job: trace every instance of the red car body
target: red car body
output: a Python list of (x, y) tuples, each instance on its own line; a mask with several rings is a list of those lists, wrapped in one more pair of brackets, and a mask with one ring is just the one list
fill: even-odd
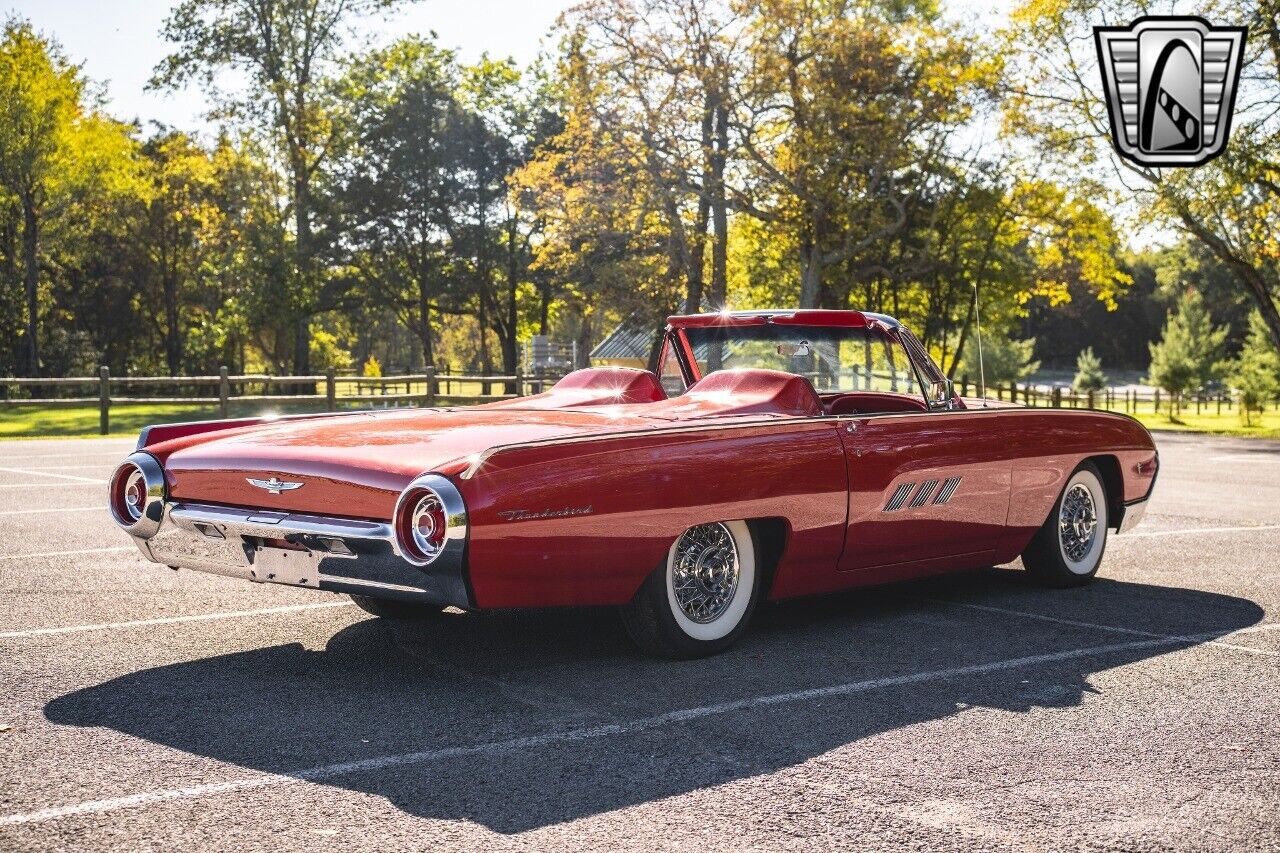
[[(669, 318), (659, 375), (685, 393), (668, 398), (654, 374), (611, 368), (577, 372), (546, 394), (467, 408), (386, 410), (326, 416), (159, 426), (144, 431), (135, 454), (113, 479), (112, 510), (146, 556), (169, 565), (336, 591), (478, 608), (625, 604), (690, 526), (728, 519), (747, 520), (764, 544), (766, 596), (777, 599), (1012, 561), (1044, 523), (1073, 470), (1089, 459), (1103, 475), (1111, 527), (1127, 530), (1141, 517), (1159, 465), (1149, 432), (1130, 417), (1104, 412), (1019, 407), (878, 391), (819, 394), (806, 378), (761, 370), (704, 372), (690, 339), (691, 330), (759, 325), (868, 328), (906, 346), (923, 385), (943, 378), (915, 339), (888, 317), (849, 311), (776, 311)], [(420, 566), (411, 559), (399, 507), (412, 484), (427, 473), (462, 502), (444, 511), (458, 536), (447, 559)], [(266, 578), (259, 566), (285, 567)]]

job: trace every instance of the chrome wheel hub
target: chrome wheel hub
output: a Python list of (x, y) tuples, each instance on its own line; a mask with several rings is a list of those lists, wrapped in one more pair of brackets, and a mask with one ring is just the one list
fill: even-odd
[(704, 624), (712, 622), (724, 613), (733, 599), (739, 580), (739, 560), (736, 544), (729, 530), (723, 523), (696, 526), (687, 531), (676, 544), (672, 579), (675, 599), (684, 615), (696, 623)]
[(1078, 483), (1069, 488), (1063, 498), (1059, 519), (1059, 533), (1062, 550), (1067, 559), (1072, 562), (1079, 562), (1088, 554), (1094, 542), (1097, 530), (1097, 520), (1096, 509), (1092, 493), (1085, 485)]

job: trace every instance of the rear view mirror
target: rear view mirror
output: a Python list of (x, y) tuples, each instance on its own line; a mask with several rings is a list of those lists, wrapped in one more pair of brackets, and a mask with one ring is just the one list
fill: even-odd
[(949, 379), (943, 379), (931, 383), (929, 387), (928, 402), (929, 408), (935, 410), (949, 410), (952, 406), (954, 391), (953, 382)]

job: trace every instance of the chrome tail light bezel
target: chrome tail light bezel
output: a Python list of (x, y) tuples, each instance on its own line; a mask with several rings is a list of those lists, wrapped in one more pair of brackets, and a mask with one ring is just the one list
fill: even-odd
[[(163, 468), (157, 460), (148, 453), (139, 451), (132, 454), (117, 468), (110, 478), (108, 498), (109, 508), (113, 518), (120, 527), (132, 535), (145, 539), (151, 538), (159, 531), (164, 515), (166, 492), (166, 486)], [(145, 490), (144, 499), (141, 506), (134, 510), (127, 499), (127, 491), (132, 481), (136, 481), (140, 477)]]
[[(417, 566), (424, 567), (443, 560), (446, 565), (461, 565), (468, 534), (468, 520), (465, 504), (459, 491), (451, 481), (438, 474), (423, 474), (411, 481), (398, 498), (393, 517), (394, 542), (395, 550), (400, 557)], [(440, 546), (431, 554), (418, 547), (413, 534), (413, 522), (419, 503), (425, 498), (434, 498), (443, 509), (444, 531)]]

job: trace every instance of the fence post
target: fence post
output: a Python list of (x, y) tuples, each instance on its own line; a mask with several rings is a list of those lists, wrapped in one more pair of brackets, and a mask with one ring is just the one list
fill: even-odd
[(1061, 387), (1055, 385), (1052, 390), (1051, 398), (1053, 408), (1061, 408), (1062, 400), (1062, 396)]
[(515, 372), (515, 394), (517, 397), (524, 396), (524, 377), (522, 365), (517, 365)]
[(436, 368), (432, 365), (425, 368), (426, 378), (426, 388), (425, 405), (428, 407), (434, 407), (437, 391)]
[(1087, 393), (1087, 408), (1091, 410), (1095, 408), (1095, 390), (1091, 388)]
[(109, 435), (109, 420), (110, 398), (109, 384), (110, 378), (109, 368), (103, 364), (99, 371), (99, 399), (100, 435)]
[(224, 365), (219, 367), (219, 379), (218, 392), (220, 417), (223, 419), (229, 419), (229, 368)]
[(331, 364), (326, 370), (325, 379), (326, 411), (331, 412), (336, 411), (336, 391), (335, 368)]

